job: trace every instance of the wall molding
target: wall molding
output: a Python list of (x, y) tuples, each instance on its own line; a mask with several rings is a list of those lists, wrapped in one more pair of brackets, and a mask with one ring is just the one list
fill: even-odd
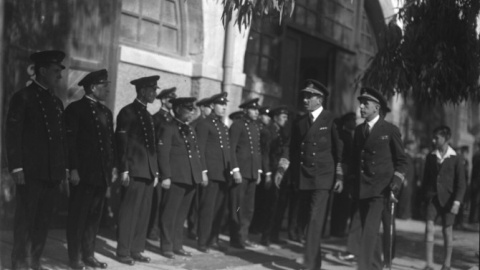
[[(145, 67), (171, 73), (186, 76), (193, 78), (204, 78), (222, 82), (223, 74), (223, 68), (202, 63), (195, 63), (191, 61), (179, 58), (172, 57), (139, 49), (124, 45), (120, 45), (120, 61), (131, 64)], [(234, 69), (233, 72), (233, 83), (238, 86), (243, 87), (245, 86), (246, 75), (244, 73)]]

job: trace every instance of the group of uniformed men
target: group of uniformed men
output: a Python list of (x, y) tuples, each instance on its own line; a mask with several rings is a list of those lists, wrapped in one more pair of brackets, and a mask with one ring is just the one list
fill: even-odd
[[(208, 252), (211, 247), (218, 248), (218, 240), (227, 207), (231, 247), (244, 248), (253, 245), (247, 238), (254, 211), (269, 209), (261, 219), (262, 245), (277, 241), (289, 192), (294, 192), (296, 200), (290, 210), (291, 236), (303, 234), (305, 238), (304, 266), (308, 269), (320, 269), (322, 261), (320, 239), (330, 193), (343, 190), (342, 143), (335, 124), (333, 114), (323, 108), (322, 104), (329, 94), (326, 87), (314, 80), (308, 80), (300, 95), (306, 113), (299, 115), (287, 130), (286, 125), (290, 113), (287, 107), (280, 106), (271, 110), (259, 106), (258, 99), (250, 99), (239, 105), (243, 112), (228, 128), (224, 122), (228, 99), (226, 93), (216, 94), (200, 103), (206, 112), (194, 122), (196, 98), (190, 97), (176, 97), (175, 88), (163, 90), (157, 95), (159, 76), (144, 77), (130, 81), (138, 94), (134, 101), (121, 109), (117, 117), (115, 132), (112, 113), (103, 103), (109, 95), (108, 73), (105, 69), (88, 73), (78, 84), (84, 88), (85, 96), (64, 109), (61, 101), (52, 91), (59, 86), (65, 53), (59, 51), (44, 51), (30, 55), (35, 67), (35, 77), (30, 85), (16, 92), (11, 99), (7, 117), (6, 132), (8, 162), (17, 186), (17, 200), (12, 257), (12, 269), (45, 269), (40, 262), (58, 188), (61, 183), (69, 183), (69, 212), (67, 226), (68, 255), (71, 269), (82, 269), (86, 267), (107, 268), (107, 264), (94, 257), (95, 242), (107, 190), (117, 176), (121, 184), (121, 202), (119, 208), (116, 257), (120, 262), (130, 265), (140, 262), (148, 263), (151, 259), (143, 255), (147, 235), (151, 238), (160, 237), (160, 252), (164, 257), (191, 256), (183, 247), (183, 225), (188, 216), (195, 216), (199, 251)], [(364, 88), (359, 97), (361, 114), (367, 121), (356, 128), (350, 168), (357, 176), (353, 184), (360, 211), (363, 230), (358, 269), (380, 269), (375, 241), (385, 203), (391, 191), (397, 192), (405, 175), (405, 158), (398, 128), (383, 120), (379, 112), (388, 108), (384, 97), (374, 89)], [(156, 99), (160, 99), (162, 107), (153, 117), (147, 110), (147, 105)], [(255, 206), (256, 187), (265, 197)], [(261, 119), (271, 115), (273, 122), (258, 121), (260, 108)], [(298, 215), (298, 226), (292, 217)]]

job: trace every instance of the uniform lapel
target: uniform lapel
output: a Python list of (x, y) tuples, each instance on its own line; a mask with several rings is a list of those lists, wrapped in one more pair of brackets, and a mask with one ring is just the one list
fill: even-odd
[(376, 140), (374, 139), (377, 137), (378, 137), (381, 132), (383, 124), (384, 124), (384, 120), (381, 118), (379, 118), (379, 120), (377, 122), (370, 131), (370, 133), (368, 137), (365, 142), (365, 144), (369, 144)]
[[(306, 137), (311, 135), (311, 134), (315, 132), (316, 129), (317, 131), (324, 121), (325, 111), (324, 109), (321, 113), (315, 120), (311, 125), (307, 132)], [(307, 114), (306, 120), (308, 121), (308, 116)]]
[(302, 116), (301, 117), (298, 121), (298, 125), (301, 136), (304, 137), (308, 131), (309, 130), (308, 115), (306, 114)]

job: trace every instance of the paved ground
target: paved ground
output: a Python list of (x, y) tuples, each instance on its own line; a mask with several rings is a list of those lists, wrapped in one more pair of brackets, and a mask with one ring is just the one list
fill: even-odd
[[(302, 246), (298, 243), (288, 241), (283, 245), (274, 245), (268, 248), (261, 246), (246, 250), (241, 250), (230, 248), (222, 252), (214, 250), (208, 254), (201, 253), (196, 250), (194, 241), (186, 241), (185, 249), (192, 252), (194, 256), (190, 258), (177, 257), (174, 261), (167, 259), (158, 254), (158, 242), (148, 242), (146, 255), (152, 257), (152, 262), (148, 264), (138, 263), (132, 267), (123, 265), (114, 260), (114, 255), (116, 243), (108, 233), (104, 233), (98, 237), (96, 257), (102, 261), (106, 261), (109, 265), (109, 269), (145, 269), (176, 270), (185, 269), (212, 270), (216, 269), (241, 270), (289, 270), (300, 269), (301, 265), (296, 262), (301, 256)], [(393, 270), (423, 269), (424, 265), (423, 237), (424, 229), (424, 222), (397, 220), (398, 239), (397, 248), (397, 257), (394, 261)], [(479, 236), (478, 226), (471, 231), (455, 231), (455, 237), (453, 261), (454, 269), (478, 269), (478, 258), (475, 254), (479, 249)], [(68, 269), (65, 230), (58, 229), (50, 231), (44, 254), (44, 265), (53, 269)], [(325, 255), (323, 268), (328, 270), (355, 269), (355, 265), (339, 261), (336, 256), (339, 251), (343, 251), (346, 239), (336, 238), (330, 238), (324, 240), (322, 249)], [(10, 255), (12, 243), (12, 231), (2, 231), (0, 245), (1, 261), (1, 269), (10, 269)], [(443, 255), (441, 230), (437, 227), (435, 258), (437, 265), (436, 269), (440, 269), (441, 259)], [(222, 243), (226, 245), (228, 240), (227, 236), (222, 236)], [(258, 236), (251, 236), (252, 240), (258, 240)]]

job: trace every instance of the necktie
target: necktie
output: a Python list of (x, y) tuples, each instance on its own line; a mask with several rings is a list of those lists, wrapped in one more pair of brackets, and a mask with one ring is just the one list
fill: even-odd
[(368, 138), (368, 137), (370, 133), (370, 126), (366, 123), (365, 122), (364, 131), (364, 137), (367, 138)]
[(313, 114), (311, 113), (308, 114), (309, 118), (309, 122), (310, 126), (313, 124), (314, 120)]

